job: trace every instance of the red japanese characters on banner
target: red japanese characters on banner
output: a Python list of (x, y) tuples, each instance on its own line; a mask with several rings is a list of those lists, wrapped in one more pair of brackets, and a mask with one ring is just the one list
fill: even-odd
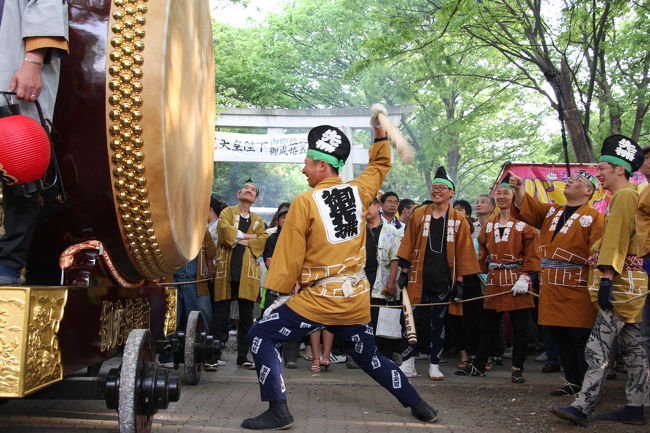
[[(493, 193), (508, 171), (510, 171), (524, 180), (526, 191), (541, 202), (548, 203), (552, 203), (565, 204), (566, 202), (563, 192), (567, 177), (566, 165), (554, 164), (516, 163), (505, 163), (493, 189)], [(604, 214), (606, 210), (608, 202), (608, 193), (599, 186), (592, 199), (591, 204), (600, 212)], [(595, 164), (570, 164), (571, 173), (574, 174), (583, 169), (596, 176), (597, 172)], [(642, 174), (637, 172), (631, 177), (630, 182), (641, 185), (641, 188), (645, 187), (647, 183), (645, 178)]]

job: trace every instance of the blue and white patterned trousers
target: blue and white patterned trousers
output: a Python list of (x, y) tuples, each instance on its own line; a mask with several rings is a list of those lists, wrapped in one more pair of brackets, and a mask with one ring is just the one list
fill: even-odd
[(620, 343), (620, 349), (624, 355), (628, 376), (626, 387), (627, 404), (631, 406), (643, 406), (648, 404), (648, 363), (641, 333), (641, 327), (639, 323), (630, 324), (620, 320), (612, 310), (604, 310), (600, 309), (585, 349), (585, 358), (588, 368), (583, 380), (581, 391), (577, 394), (572, 406), (580, 409), (584, 414), (589, 415), (594, 411), (605, 382), (606, 371), (608, 356), (617, 337)]
[(293, 311), (286, 305), (282, 305), (251, 328), (248, 334), (257, 372), (263, 401), (271, 401), (286, 400), (282, 360), (277, 348), (282, 343), (299, 339), (312, 332), (326, 328), (345, 343), (346, 351), (365, 372), (397, 398), (404, 407), (418, 403), (421, 397), (396, 364), (381, 355), (376, 348), (372, 327), (368, 324), (328, 326), (306, 319)]

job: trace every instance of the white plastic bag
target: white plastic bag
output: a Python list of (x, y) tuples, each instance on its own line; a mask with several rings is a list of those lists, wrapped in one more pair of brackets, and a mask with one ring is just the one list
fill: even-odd
[(401, 308), (379, 307), (377, 326), (375, 333), (376, 336), (391, 339), (400, 339), (402, 335), (401, 323), (400, 322)]

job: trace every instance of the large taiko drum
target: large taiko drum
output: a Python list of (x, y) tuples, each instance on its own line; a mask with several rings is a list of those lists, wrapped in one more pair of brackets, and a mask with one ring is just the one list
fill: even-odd
[(60, 142), (56, 147), (65, 188), (70, 197), (64, 209), (51, 215), (38, 228), (30, 255), (29, 280), (42, 283), (58, 271), (58, 255), (71, 245), (90, 240), (99, 240), (110, 254), (117, 271), (128, 281), (159, 278), (195, 257), (198, 252), (205, 227), (212, 175), (214, 120), (214, 72), (211, 24), (208, 0), (69, 0), (70, 34), (70, 55), (62, 61), (62, 72), (54, 119)]

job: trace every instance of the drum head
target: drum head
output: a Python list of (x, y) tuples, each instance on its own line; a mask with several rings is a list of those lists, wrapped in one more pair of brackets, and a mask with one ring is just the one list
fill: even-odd
[(148, 278), (159, 278), (197, 256), (205, 230), (212, 178), (214, 134), (214, 68), (211, 21), (208, 0), (165, 0), (155, 2), (139, 0), (112, 0), (108, 30), (106, 65), (106, 105), (107, 147), (117, 219), (124, 245), (133, 264), (142, 275)]

